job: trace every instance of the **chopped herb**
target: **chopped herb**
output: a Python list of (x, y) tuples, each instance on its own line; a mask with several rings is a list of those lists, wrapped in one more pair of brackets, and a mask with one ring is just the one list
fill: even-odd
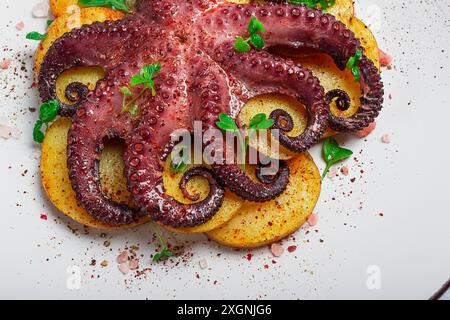
[(235, 50), (238, 52), (248, 52), (251, 50), (251, 46), (248, 43), (249, 40), (248, 39), (246, 40), (243, 38), (239, 36), (235, 38)]
[(159, 227), (155, 224), (153, 224), (153, 228), (157, 238), (159, 242), (162, 249), (154, 255), (152, 260), (155, 262), (158, 262), (166, 259), (175, 255), (174, 254), (169, 248), (166, 240), (163, 236)]
[(46, 38), (48, 33), (42, 34), (38, 32), (32, 31), (34, 32), (31, 32), (26, 35), (26, 39), (32, 40), (36, 40), (40, 41)]
[(362, 54), (361, 50), (357, 50), (354, 56), (350, 57), (347, 63), (346, 68), (350, 70), (352, 73), (354, 77), (356, 82), (359, 82), (360, 80), (360, 73), (358, 68), (357, 65), (361, 59), (362, 55)]
[(161, 69), (160, 61), (152, 64), (146, 65), (141, 68), (140, 73), (132, 77), (130, 83), (131, 87), (142, 85), (143, 87), (139, 94), (127, 101), (127, 97), (131, 97), (132, 93), (130, 88), (126, 86), (121, 87), (120, 90), (123, 95), (123, 101), (122, 112), (128, 112), (134, 117), (139, 114), (139, 108), (135, 103), (147, 90), (151, 90), (152, 96), (156, 96), (156, 91), (155, 87), (154, 78), (157, 77)]
[(312, 8), (319, 8), (323, 10), (327, 10), (330, 7), (334, 5), (335, 5), (336, 0), (289, 0), (290, 3), (295, 4), (305, 4), (307, 7)]
[(56, 100), (50, 100), (50, 101), (43, 103), (40, 107), (39, 113), (39, 117), (35, 124), (33, 131), (33, 140), (39, 143), (42, 143), (44, 139), (44, 134), (42, 130), (43, 125), (49, 126), (47, 125), (54, 120), (57, 116), (60, 109), (60, 103)]
[(51, 19), (47, 20), (47, 28), (52, 24), (54, 20), (49, 20)]
[(179, 160), (178, 162), (172, 160), (170, 167), (171, 171), (175, 173), (180, 173), (185, 171), (187, 167), (188, 163), (188, 159), (187, 160), (183, 153), (183, 155)]
[(266, 31), (262, 23), (256, 17), (252, 16), (247, 29), (249, 35), (248, 39), (240, 36), (237, 36), (235, 40), (235, 50), (238, 52), (249, 52), (251, 49), (250, 42), (256, 49), (261, 49), (264, 47), (265, 43), (263, 38), (258, 32), (262, 33)]
[(109, 7), (113, 9), (122, 11), (126, 13), (130, 12), (130, 8), (128, 7), (127, 2), (126, 0), (78, 0), (78, 4), (83, 7)]
[(323, 146), (323, 155), (325, 160), (327, 164), (325, 169), (322, 175), (322, 181), (326, 175), (329, 171), (332, 165), (337, 163), (350, 157), (353, 153), (351, 150), (340, 147), (336, 140), (332, 138), (329, 138), (324, 141)]
[[(239, 128), (236, 123), (229, 115), (223, 113), (219, 115), (219, 122), (216, 122), (217, 127), (225, 131), (232, 132), (238, 137), (239, 143), (241, 149), (242, 163), (242, 168), (245, 172), (245, 162), (247, 149), (249, 142), (249, 137), (244, 138), (243, 134)], [(273, 126), (275, 120), (271, 119), (267, 119), (265, 114), (257, 114), (250, 120), (249, 127), (249, 134), (258, 130), (269, 129)]]

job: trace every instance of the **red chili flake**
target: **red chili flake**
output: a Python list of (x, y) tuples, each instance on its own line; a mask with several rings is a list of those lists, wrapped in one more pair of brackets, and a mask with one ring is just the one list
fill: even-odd
[(40, 219), (45, 220), (49, 219), (48, 218), (46, 214), (41, 214), (40, 217)]
[(264, 266), (264, 269), (268, 269), (269, 267), (268, 263), (267, 265), (266, 263)]
[(251, 261), (253, 254), (252, 253), (248, 253), (246, 257), (248, 261)]
[(292, 252), (296, 251), (297, 247), (296, 245), (292, 245), (287, 248), (288, 252), (292, 253)]

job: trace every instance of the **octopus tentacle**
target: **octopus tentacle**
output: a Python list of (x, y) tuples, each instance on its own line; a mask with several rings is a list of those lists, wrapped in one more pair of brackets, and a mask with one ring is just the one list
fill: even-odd
[(163, 168), (163, 163), (169, 155), (174, 142), (171, 138), (177, 129), (185, 128), (188, 132), (192, 131), (193, 111), (186, 106), (191, 106), (187, 96), (185, 82), (190, 76), (181, 67), (187, 64), (179, 52), (188, 48), (173, 45), (171, 49), (171, 55), (165, 57), (161, 73), (155, 80), (155, 85), (158, 89), (156, 97), (152, 97), (151, 93), (143, 97), (139, 104), (142, 111), (138, 125), (134, 129), (125, 155), (126, 173), (129, 188), (139, 206), (155, 220), (174, 227), (192, 227), (203, 223), (212, 218), (222, 205), (224, 197), (224, 189), (216, 180), (210, 171), (203, 168), (194, 169), (186, 173), (184, 180), (188, 179), (194, 176), (202, 176), (208, 180), (210, 187), (210, 191), (207, 197), (199, 202), (192, 204), (183, 204), (167, 194), (162, 180)]
[[(329, 113), (324, 98), (324, 91), (317, 78), (307, 69), (289, 60), (283, 59), (265, 52), (236, 53), (232, 42), (228, 42), (216, 48), (212, 53), (214, 59), (224, 67), (226, 71), (239, 79), (239, 83), (234, 86), (235, 93), (240, 99), (242, 104), (246, 103), (252, 97), (263, 94), (276, 92), (294, 97), (305, 106), (308, 114), (308, 121), (306, 129), (297, 137), (286, 136), (286, 129), (292, 129), (292, 125), (287, 128), (279, 127), (279, 121), (276, 121), (274, 128), (281, 129), (277, 137), (282, 145), (295, 152), (304, 152), (319, 140), (327, 127)], [(244, 92), (239, 88), (244, 84)]]
[(97, 117), (93, 117), (89, 116), (91, 110), (99, 110), (91, 106), (93, 103), (97, 104), (101, 104), (100, 100), (95, 99), (80, 106), (73, 118), (73, 123), (68, 136), (68, 160), (69, 176), (77, 198), (83, 207), (96, 219), (110, 225), (114, 226), (127, 225), (137, 220), (141, 215), (139, 212), (113, 201), (106, 196), (101, 189), (99, 173), (99, 163), (103, 146), (103, 138), (108, 137), (116, 136), (123, 137), (125, 134), (125, 128), (115, 129), (106, 127), (100, 128), (97, 126), (95, 130), (91, 129), (94, 122), (98, 121)]
[[(74, 114), (76, 109), (83, 103), (89, 90), (84, 84), (78, 83), (74, 83), (68, 86), (65, 91), (67, 98), (74, 104), (66, 104), (59, 101), (56, 91), (56, 81), (60, 74), (73, 67), (84, 66), (98, 66), (108, 71), (121, 62), (126, 54), (133, 49), (135, 43), (140, 43), (139, 39), (146, 32), (142, 32), (144, 25), (139, 20), (133, 19), (127, 19), (118, 21), (108, 21), (84, 26), (78, 29), (73, 30), (60, 38), (52, 45), (44, 58), (39, 75), (39, 90), (42, 101), (54, 100), (58, 100), (61, 106), (60, 115), (70, 117)], [(133, 43), (130, 43), (129, 39), (134, 39)]]
[[(204, 129), (213, 128), (217, 128), (215, 124), (218, 120), (218, 114), (223, 113), (230, 114), (236, 102), (232, 102), (229, 90), (229, 86), (226, 75), (210, 58), (204, 58), (190, 63), (197, 66), (197, 70), (193, 73), (192, 78), (196, 80), (191, 88), (193, 100), (192, 105), (201, 112), (195, 115), (197, 120), (202, 120)], [(288, 167), (285, 163), (281, 163), (278, 174), (270, 183), (266, 183), (262, 179), (258, 182), (251, 179), (242, 169), (237, 163), (212, 163), (212, 168), (218, 180), (220, 181), (233, 192), (244, 199), (261, 202), (270, 200), (281, 194), (286, 188), (289, 181), (290, 172)], [(215, 152), (223, 153), (223, 159), (227, 159), (227, 152), (228, 146), (225, 145), (223, 149), (216, 149)], [(207, 141), (204, 145), (208, 145)]]
[[(270, 3), (266, 4), (236, 5), (224, 4), (206, 14), (202, 19), (205, 31), (209, 33), (208, 45), (220, 43), (246, 33), (245, 29), (250, 17), (255, 16), (263, 23), (267, 30), (264, 34), (266, 45), (265, 49), (275, 46), (286, 46), (296, 48), (311, 48), (330, 55), (340, 69), (344, 70), (349, 59), (359, 50), (364, 51), (354, 33), (333, 16), (316, 9), (309, 8), (304, 5)], [(378, 71), (370, 60), (364, 56), (357, 66), (360, 70), (362, 95), (360, 100), (361, 105), (357, 113), (351, 117), (344, 119), (330, 116), (331, 127), (340, 131), (356, 131), (370, 124), (379, 113), (382, 107), (383, 99), (383, 86)], [(214, 36), (213, 30), (223, 30), (221, 35)]]

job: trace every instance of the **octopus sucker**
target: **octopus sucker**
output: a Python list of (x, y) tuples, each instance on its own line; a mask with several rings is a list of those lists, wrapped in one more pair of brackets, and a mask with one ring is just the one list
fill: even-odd
[[(72, 117), (72, 125), (68, 137), (68, 165), (72, 186), (82, 206), (97, 219), (111, 225), (131, 224), (144, 214), (150, 216), (155, 220), (172, 227), (193, 227), (210, 220), (223, 204), (225, 188), (250, 201), (261, 202), (272, 200), (284, 192), (289, 182), (290, 168), (281, 160), (278, 172), (269, 177), (263, 176), (259, 167), (256, 174), (259, 181), (250, 178), (238, 164), (214, 163), (209, 170), (201, 167), (186, 171), (180, 186), (187, 199), (199, 202), (191, 204), (180, 203), (166, 193), (162, 179), (163, 163), (173, 147), (172, 133), (180, 129), (192, 132), (196, 121), (201, 121), (203, 132), (215, 127), (220, 114), (237, 115), (247, 101), (258, 95), (277, 93), (293, 97), (305, 106), (308, 117), (306, 130), (295, 138), (287, 135), (292, 128), (292, 118), (282, 110), (275, 110), (270, 116), (275, 122), (273, 129), (279, 129), (278, 139), (285, 148), (298, 153), (306, 151), (320, 139), (327, 127), (339, 131), (354, 131), (368, 125), (379, 113), (383, 99), (383, 86), (377, 68), (364, 54), (364, 49), (351, 31), (331, 15), (304, 6), (284, 3), (250, 4), (233, 4), (220, 0), (168, 0), (162, 1), (138, 0), (136, 10), (122, 20), (97, 23), (71, 31), (56, 41), (46, 54), (39, 74), (39, 87), (41, 98), (45, 101), (56, 99), (56, 79), (67, 69), (82, 66), (95, 66), (105, 69), (105, 77), (98, 82), (93, 92), (80, 83), (72, 83), (66, 88), (65, 95), (72, 104), (61, 104), (60, 116)], [(270, 53), (269, 49), (277, 46), (296, 48), (311, 48), (330, 55), (340, 69), (345, 69), (347, 62), (359, 49), (363, 54), (357, 66), (361, 76), (361, 107), (351, 118), (338, 118), (331, 114), (329, 105), (333, 99), (339, 99), (343, 109), (346, 101), (345, 93), (336, 92), (326, 93), (318, 80), (309, 70), (287, 58)], [(138, 210), (134, 210), (108, 199), (101, 190), (98, 174), (98, 166), (104, 137), (121, 137), (127, 146), (124, 156), (127, 185)], [(264, 49), (244, 53), (237, 53), (234, 46), (235, 37), (246, 33), (249, 19), (256, 16), (266, 27)], [(152, 91), (129, 85), (131, 78), (141, 72), (143, 67), (159, 62), (162, 70), (152, 81)], [(201, 176), (208, 181), (211, 190), (203, 201), (185, 190), (187, 181), (195, 176)], [(133, 101), (136, 111), (132, 114), (125, 109), (123, 87), (128, 87), (131, 95), (138, 95)], [(205, 140), (202, 146), (207, 147), (213, 142)]]

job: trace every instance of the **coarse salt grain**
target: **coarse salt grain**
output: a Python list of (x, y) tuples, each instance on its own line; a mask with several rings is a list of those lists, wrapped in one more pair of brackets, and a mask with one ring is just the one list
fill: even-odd
[(382, 50), (380, 49), (378, 49), (379, 51), (380, 65), (384, 67), (385, 67), (391, 64), (392, 60), (393, 60), (392, 56), (391, 56)]
[(139, 260), (137, 259), (133, 259), (131, 260), (130, 260), (129, 264), (129, 268), (132, 270), (138, 269), (139, 267)]
[(126, 274), (130, 271), (130, 267), (129, 267), (128, 263), (122, 263), (118, 265), (118, 267), (121, 273), (125, 275)]
[(343, 166), (341, 169), (341, 173), (345, 176), (348, 176), (349, 174), (349, 170), (347, 166)]
[(117, 263), (121, 264), (127, 262), (128, 260), (128, 252), (126, 251), (124, 251), (120, 253), (117, 257)]
[(382, 143), (389, 144), (391, 142), (391, 138), (389, 134), (384, 134), (381, 139)]
[(271, 245), (271, 251), (274, 257), (279, 257), (283, 254), (284, 250), (284, 248), (280, 245), (276, 243), (275, 243)]
[(24, 29), (25, 25), (23, 21), (19, 21), (16, 25), (16, 27), (15, 25), (16, 29), (20, 31)]
[(368, 136), (376, 127), (376, 123), (374, 122), (373, 122), (368, 126), (360, 130), (355, 133), (357, 137), (362, 138), (364, 138)]
[(5, 58), (1, 60), (0, 64), (0, 68), (4, 70), (8, 69), (10, 67), (11, 63), (11, 59)]
[(41, 1), (33, 7), (32, 12), (33, 17), (38, 18), (47, 18), (49, 14), (49, 10), (50, 8), (48, 2), (49, 1)]
[(0, 137), (5, 139), (9, 139), (10, 137), (10, 129), (9, 127), (4, 125), (0, 125)]
[(318, 221), (318, 215), (313, 213), (308, 217), (307, 221), (309, 225), (309, 226), (313, 227), (313, 226), (317, 225)]
[(331, 168), (327, 175), (328, 178), (331, 179), (335, 178), (336, 177), (338, 172), (337, 168), (333, 167), (334, 168)]
[(202, 269), (206, 269), (208, 267), (207, 260), (205, 259), (203, 259), (199, 261), (200, 268)]

